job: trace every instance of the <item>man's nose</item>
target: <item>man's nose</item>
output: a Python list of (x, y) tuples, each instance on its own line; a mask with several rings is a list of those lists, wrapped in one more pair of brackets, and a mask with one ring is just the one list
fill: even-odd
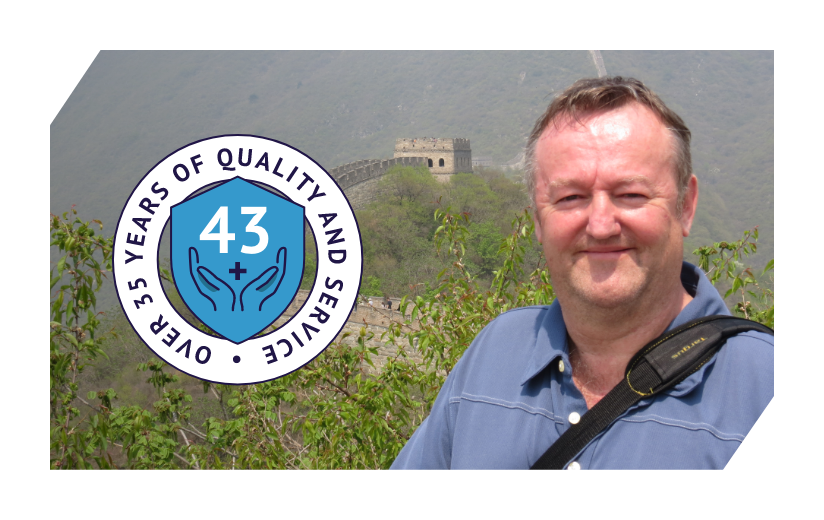
[(587, 226), (587, 233), (594, 238), (599, 240), (603, 240), (620, 234), (620, 225), (617, 219), (617, 209), (610, 198), (607, 194), (596, 194), (593, 198), (590, 207), (589, 216)]

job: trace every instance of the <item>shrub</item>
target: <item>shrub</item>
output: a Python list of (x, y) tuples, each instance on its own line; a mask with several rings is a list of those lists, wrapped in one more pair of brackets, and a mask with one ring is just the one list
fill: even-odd
[[(192, 424), (192, 396), (181, 388), (179, 375), (168, 373), (165, 362), (154, 360), (137, 364), (158, 395), (150, 410), (136, 405), (114, 406), (118, 394), (112, 388), (88, 392), (85, 399), (78, 394), (78, 377), (86, 366), (104, 355), (105, 338), (100, 337), (95, 295), (111, 265), (111, 240), (96, 236), (90, 224), (79, 221), (73, 212), (51, 217), (51, 242), (63, 255), (52, 272), (51, 335), (50, 442), (51, 468), (388, 468), (414, 431), (422, 423), (449, 373), (481, 329), (501, 313), (516, 307), (551, 303), (555, 296), (541, 257), (533, 270), (524, 270), (524, 259), (533, 248), (534, 224), (528, 210), (516, 217), (495, 253), (485, 243), (483, 261), (497, 259), (491, 283), (482, 286), (466, 267), (467, 243), (473, 239), (468, 214), (437, 210), (434, 216), (439, 225), (434, 234), (437, 251), (447, 266), (420, 296), (402, 298), (399, 316), (381, 338), (394, 353), (376, 365), (377, 348), (365, 327), (353, 338), (347, 333), (308, 365), (282, 378), (257, 385), (231, 386), (202, 382), (202, 391), (217, 400), (222, 417), (209, 416), (200, 424)], [(721, 242), (695, 250), (699, 264), (714, 284), (729, 285), (726, 296), (737, 298), (733, 312), (773, 327), (774, 297), (741, 261), (756, 249), (757, 229), (747, 232), (739, 242)], [(480, 239), (486, 241), (495, 231), (487, 226)], [(761, 275), (773, 271), (772, 260)], [(376, 278), (368, 277), (369, 284), (380, 283)]]

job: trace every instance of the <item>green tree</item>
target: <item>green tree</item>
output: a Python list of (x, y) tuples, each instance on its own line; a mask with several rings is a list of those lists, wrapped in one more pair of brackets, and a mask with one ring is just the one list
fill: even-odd
[(504, 237), (499, 231), (497, 226), (494, 222), (488, 221), (483, 223), (479, 224), (473, 222), (469, 227), (469, 236), (467, 246), (468, 251), (466, 264), (468, 268), (478, 276), (484, 279), (488, 278), (494, 274), (500, 264), (501, 253), (500, 252), (500, 244)]
[[(513, 219), (510, 232), (499, 241), (496, 267), (486, 282), (468, 267), (469, 244), (491, 238), (494, 227), (472, 225), (468, 214), (439, 210), (435, 212), (434, 246), (446, 266), (422, 295), (402, 298), (400, 316), (393, 321), (381, 339), (389, 348), (389, 355), (379, 364), (377, 339), (363, 327), (354, 335), (347, 333), (304, 368), (279, 379), (255, 385), (232, 386), (202, 383), (203, 395), (213, 396), (220, 412), (194, 424), (192, 413), (193, 396), (182, 388), (181, 377), (169, 372), (166, 363), (152, 359), (136, 367), (156, 391), (157, 399), (148, 409), (137, 405), (117, 406), (118, 396), (113, 389), (89, 391), (85, 400), (77, 394), (78, 380), (85, 367), (105, 356), (93, 297), (111, 263), (111, 240), (96, 237), (89, 224), (65, 215), (51, 218), (52, 243), (63, 255), (52, 273), (51, 340), (51, 468), (373, 468), (388, 468), (429, 411), (445, 379), (480, 330), (501, 313), (516, 307), (550, 303), (556, 298), (541, 257), (534, 266), (528, 260), (534, 248), (534, 221), (526, 210)], [(772, 326), (774, 313), (773, 292), (759, 291), (760, 283), (740, 261), (756, 248), (757, 230), (732, 243), (722, 242), (697, 250), (699, 264), (716, 284), (730, 283), (727, 295), (744, 298), (734, 311)], [(84, 404), (88, 412), (81, 418), (77, 402)], [(763, 275), (773, 270), (772, 261)]]
[(731, 308), (736, 315), (759, 322), (774, 329), (774, 294), (771, 288), (773, 284), (772, 275), (774, 271), (774, 259), (770, 259), (760, 275), (756, 275), (751, 267), (744, 265), (743, 259), (757, 251), (758, 227), (745, 231), (743, 237), (735, 242), (719, 242), (696, 249), (693, 253), (698, 257), (698, 265), (707, 275), (712, 283), (723, 288), (729, 287), (724, 293), (724, 298), (733, 304)]
[[(72, 207), (71, 212), (50, 216), (51, 246), (57, 246), (62, 255), (51, 273), (50, 287), (53, 292), (50, 309), (50, 459), (52, 468), (91, 468), (94, 461), (99, 468), (110, 467), (112, 461), (104, 456), (108, 441), (108, 426), (105, 414), (89, 417), (91, 411), (78, 420), (80, 402), (90, 405), (78, 395), (78, 377), (88, 365), (100, 356), (105, 356), (97, 333), (100, 321), (96, 311), (96, 292), (100, 289), (105, 275), (111, 268), (112, 240), (95, 235), (92, 224), (97, 224), (102, 231), (103, 226), (99, 221), (83, 222), (76, 217), (77, 211)], [(96, 394), (102, 410), (108, 410), (115, 395), (113, 390)], [(86, 429), (84, 422), (88, 422), (92, 427)]]

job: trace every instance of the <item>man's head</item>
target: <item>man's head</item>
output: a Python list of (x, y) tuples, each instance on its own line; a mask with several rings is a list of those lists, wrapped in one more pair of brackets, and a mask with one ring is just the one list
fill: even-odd
[(602, 308), (655, 306), (673, 294), (685, 294), (680, 285), (680, 270), (683, 253), (683, 237), (688, 235), (697, 202), (697, 182), (689, 169), (689, 132), (679, 117), (667, 109), (657, 97), (635, 80), (605, 78), (579, 81), (555, 100), (538, 123), (530, 141), (531, 188), (535, 205), (536, 231), (543, 245), (553, 282), (562, 304), (566, 301)]

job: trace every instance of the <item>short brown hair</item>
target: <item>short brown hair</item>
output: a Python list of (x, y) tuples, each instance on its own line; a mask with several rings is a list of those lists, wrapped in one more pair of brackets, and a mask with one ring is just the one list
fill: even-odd
[(534, 203), (535, 199), (536, 173), (535, 154), (538, 140), (548, 125), (562, 116), (566, 115), (579, 122), (581, 117), (598, 112), (614, 110), (632, 102), (638, 102), (652, 110), (662, 121), (675, 138), (675, 166), (678, 195), (677, 212), (681, 212), (686, 191), (692, 172), (690, 147), (691, 133), (679, 115), (666, 106), (658, 96), (641, 82), (635, 79), (616, 76), (578, 80), (555, 98), (544, 113), (537, 121), (527, 142), (525, 150), (525, 177), (530, 195)]

